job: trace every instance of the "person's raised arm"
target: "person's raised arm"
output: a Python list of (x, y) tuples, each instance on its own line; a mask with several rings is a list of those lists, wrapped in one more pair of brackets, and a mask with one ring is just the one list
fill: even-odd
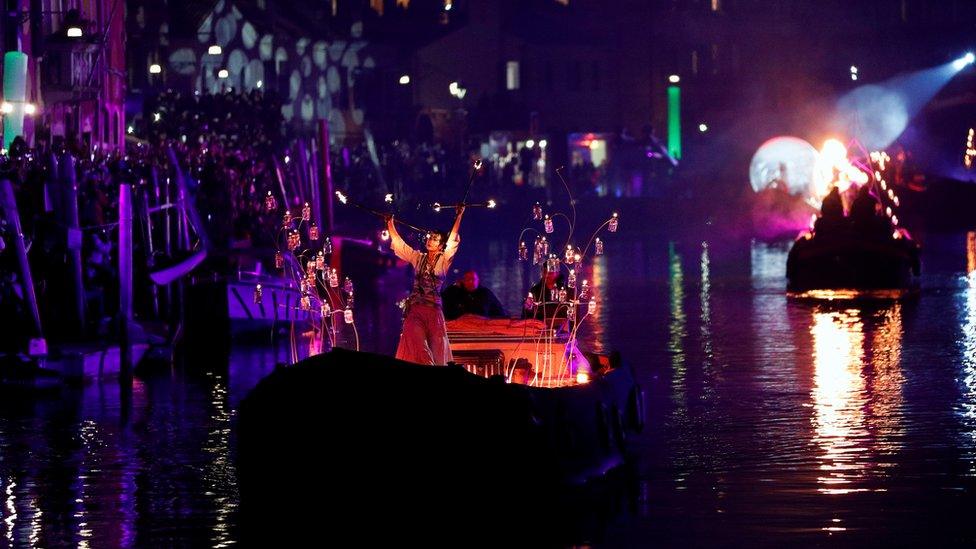
[(417, 252), (405, 242), (397, 230), (393, 215), (386, 216), (387, 222), (387, 229), (390, 235), (391, 243), (391, 249), (397, 257), (409, 263), (413, 264)]
[(456, 207), (456, 216), (451, 230), (448, 236), (448, 243), (454, 242), (457, 240), (459, 233), (459, 229), (463, 215), (465, 210), (465, 204), (461, 204)]

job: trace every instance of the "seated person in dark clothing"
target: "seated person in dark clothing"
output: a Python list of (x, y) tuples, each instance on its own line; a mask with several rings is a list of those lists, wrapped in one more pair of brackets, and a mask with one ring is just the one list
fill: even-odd
[(480, 287), (478, 274), (473, 270), (469, 270), (454, 284), (445, 289), (442, 293), (443, 312), (446, 320), (453, 320), (465, 314), (472, 314), (490, 318), (503, 318), (508, 316), (500, 302), (490, 289), (484, 287)]
[(879, 214), (877, 210), (879, 203), (871, 194), (869, 185), (865, 184), (859, 189), (856, 197), (851, 206), (850, 217), (853, 228), (863, 236), (877, 238), (887, 238), (892, 232), (891, 224), (887, 217)]
[(830, 192), (823, 198), (821, 209), (821, 217), (816, 220), (814, 227), (815, 231), (830, 231), (841, 227), (844, 221), (843, 204), (838, 188), (832, 185)]
[[(535, 306), (530, 309), (523, 308), (522, 318), (532, 318), (541, 319), (557, 317), (564, 319), (567, 315), (567, 307), (560, 303), (558, 293), (561, 288), (565, 288), (564, 278), (562, 272), (552, 271), (545, 271), (541, 280), (530, 288), (529, 292), (532, 296)], [(567, 299), (573, 299), (574, 293), (573, 289), (567, 289)]]

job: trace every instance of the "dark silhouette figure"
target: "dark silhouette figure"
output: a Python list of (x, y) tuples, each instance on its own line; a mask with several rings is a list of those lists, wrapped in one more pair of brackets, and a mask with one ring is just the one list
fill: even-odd
[(472, 314), (490, 318), (503, 318), (508, 316), (504, 308), (498, 299), (490, 289), (480, 286), (478, 274), (473, 270), (469, 270), (454, 284), (445, 289), (442, 293), (443, 312), (446, 320), (453, 320), (465, 314)]

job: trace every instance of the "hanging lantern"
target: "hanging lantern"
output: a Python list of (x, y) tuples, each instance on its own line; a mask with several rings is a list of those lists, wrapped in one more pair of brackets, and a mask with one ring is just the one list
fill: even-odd
[(338, 275), (336, 269), (332, 268), (329, 274), (329, 286), (333, 288), (337, 288), (339, 284)]
[(596, 310), (596, 304), (595, 297), (591, 297), (591, 298), (588, 303), (587, 310), (587, 314), (591, 315), (595, 314)]
[(344, 320), (346, 324), (352, 324), (354, 320), (353, 313), (352, 309), (348, 307), (344, 310), (343, 317), (344, 315)]
[(576, 286), (577, 279), (575, 269), (570, 269), (567, 281), (568, 286), (573, 288), (577, 287)]
[(558, 300), (559, 302), (563, 302), (567, 301), (568, 293), (565, 287), (560, 287), (558, 291)]
[(307, 295), (303, 295), (300, 300), (300, 309), (303, 311), (308, 311), (310, 308), (310, 297)]
[(305, 201), (302, 211), (302, 220), (306, 222), (310, 221), (311, 215), (311, 209), (309, 203)]
[(275, 252), (274, 260), (275, 268), (278, 269), (282, 269), (284, 265), (284, 261), (282, 253), (279, 251)]
[(574, 263), (575, 255), (572, 245), (568, 245), (564, 254), (564, 260), (567, 265), (570, 265)]
[(533, 294), (529, 292), (524, 302), (524, 307), (526, 310), (530, 310), (534, 308), (535, 304), (535, 300)]
[(616, 232), (618, 228), (618, 213), (614, 212), (609, 222), (608, 228), (610, 232)]
[(574, 301), (575, 302), (570, 302), (567, 308), (567, 320), (572, 322), (576, 320), (576, 315), (577, 307), (578, 303)]
[(253, 298), (254, 304), (258, 304), (258, 305), (262, 304), (263, 298), (263, 292), (261, 284), (258, 284), (255, 286)]
[(559, 269), (559, 261), (558, 257), (551, 253), (548, 260), (547, 270), (553, 272), (557, 272)]
[(547, 234), (551, 234), (552, 233), (554, 229), (553, 222), (549, 215), (546, 215), (544, 219), (544, 229)]
[(581, 299), (585, 298), (589, 290), (588, 280), (584, 279), (581, 283), (581, 287), (580, 292), (578, 297)]
[(533, 220), (541, 220), (543, 216), (542, 206), (538, 203), (540, 202), (536, 202), (533, 207)]
[(353, 287), (353, 283), (349, 277), (345, 277), (343, 284), (343, 290), (348, 294), (352, 294), (354, 289)]
[(518, 261), (526, 261), (528, 258), (528, 250), (527, 245), (523, 242), (519, 242), (518, 253)]
[(315, 272), (316, 268), (316, 262), (313, 260), (309, 260), (306, 264), (306, 272), (307, 276), (312, 277), (314, 277)]
[(319, 239), (319, 230), (318, 226), (314, 223), (312, 223), (309, 228), (309, 239), (313, 241)]
[(327, 301), (323, 300), (321, 304), (320, 310), (322, 319), (326, 320), (330, 317), (331, 313), (331, 307)]
[(595, 254), (598, 256), (603, 255), (604, 251), (604, 245), (603, 241), (599, 238), (595, 238)]
[(283, 215), (283, 226), (287, 228), (290, 228), (292, 221), (292, 217), (289, 210), (286, 210)]
[(317, 255), (315, 264), (316, 270), (321, 271), (325, 269), (325, 257), (323, 252), (319, 251)]
[(265, 198), (265, 208), (268, 213), (273, 212), (277, 207), (277, 202), (275, 197), (273, 196), (271, 191), (268, 191), (267, 195)]
[(549, 253), (549, 243), (547, 239), (543, 236), (542, 238), (541, 236), (542, 250), (542, 254), (544, 255), (548, 255)]
[(333, 249), (331, 238), (327, 236), (323, 244), (322, 252), (326, 255), (332, 255)]

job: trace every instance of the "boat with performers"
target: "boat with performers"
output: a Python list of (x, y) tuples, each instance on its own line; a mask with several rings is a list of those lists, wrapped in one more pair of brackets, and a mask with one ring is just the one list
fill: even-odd
[[(604, 252), (601, 231), (616, 232), (619, 220), (616, 212), (600, 225), (582, 248), (572, 244), (575, 214), (547, 213), (536, 203), (516, 247), (525, 268), (542, 272), (542, 281), (523, 302), (526, 319), (488, 319), (467, 314), (447, 324), (453, 359), (447, 366), (428, 366), (333, 346), (331, 350), (280, 368), (261, 381), (241, 404), (239, 416), (239, 481), (243, 514), (261, 519), (253, 523), (254, 536), (308, 531), (307, 517), (288, 502), (314, 501), (324, 496), (341, 502), (338, 514), (316, 515), (316, 530), (328, 523), (342, 527), (348, 519), (369, 515), (388, 520), (409, 515), (409, 526), (438, 531), (447, 524), (484, 528), (486, 520), (501, 520), (515, 508), (544, 512), (542, 501), (565, 488), (600, 479), (624, 463), (645, 423), (644, 394), (631, 368), (615, 353), (600, 355), (580, 348), (578, 330), (597, 310), (597, 292), (584, 277), (590, 268), (587, 261)], [(328, 295), (316, 290), (319, 274), (310, 262), (301, 295), (310, 311), (328, 305)], [(559, 255), (549, 252), (557, 219), (565, 222), (566, 241)], [(535, 232), (533, 248), (522, 237)], [(328, 334), (332, 328), (323, 321), (319, 333)], [(351, 288), (346, 294), (346, 311), (350, 311)], [(267, 502), (287, 502), (280, 508)]]
[(843, 153), (838, 154), (827, 176), (830, 181), (825, 187), (831, 190), (824, 194), (821, 215), (813, 216), (810, 229), (801, 232), (794, 242), (788, 256), (786, 274), (791, 296), (803, 298), (869, 297), (896, 298), (917, 291), (920, 269), (920, 247), (909, 231), (900, 225), (897, 213), (901, 201), (885, 179), (887, 156), (884, 152), (873, 152), (863, 161), (848, 161), (845, 147)]

